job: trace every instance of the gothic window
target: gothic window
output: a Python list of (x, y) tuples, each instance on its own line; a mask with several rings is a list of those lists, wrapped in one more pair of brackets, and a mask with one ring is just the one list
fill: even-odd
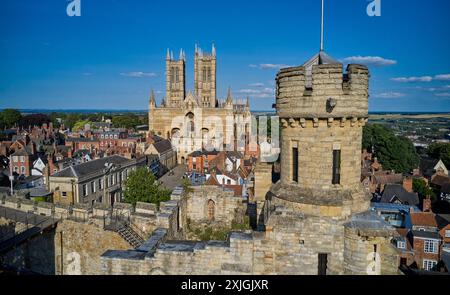
[(170, 72), (170, 82), (171, 84), (174, 83), (174, 67), (171, 67)]
[(341, 163), (341, 150), (334, 150), (333, 153), (333, 167), (332, 174), (333, 172), (332, 180), (332, 184), (340, 184)]
[(207, 206), (208, 219), (211, 221), (213, 221), (215, 217), (215, 202), (213, 200), (209, 200)]
[(210, 82), (211, 82), (211, 67), (208, 67), (208, 74), (207, 81)]
[(203, 79), (202, 78), (203, 82), (206, 82), (207, 75), (206, 77), (207, 73), (206, 72), (206, 67), (203, 67), (203, 69), (202, 73)]
[(179, 82), (179, 70), (180, 69), (176, 68), (176, 75), (175, 82)]

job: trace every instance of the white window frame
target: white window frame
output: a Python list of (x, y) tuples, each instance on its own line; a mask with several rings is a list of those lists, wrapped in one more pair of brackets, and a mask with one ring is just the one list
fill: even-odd
[(25, 157), (24, 156), (20, 156), (20, 162), (23, 163), (25, 162)]
[(397, 241), (397, 248), (402, 249), (406, 249), (406, 242), (404, 241)]
[(23, 166), (20, 167), (21, 169), (20, 168), (21, 174), (25, 174), (25, 167)]
[(438, 241), (429, 239), (428, 239), (424, 241), (424, 253), (438, 254), (438, 248), (439, 246)]
[(61, 196), (65, 198), (67, 197), (67, 192), (63, 191), (62, 193), (61, 191)]
[(450, 238), (450, 230), (445, 230), (445, 238)]
[(95, 193), (96, 191), (96, 183), (97, 182), (93, 181), (91, 183), (91, 189), (92, 193)]
[(423, 262), (423, 269), (428, 270), (426, 271), (430, 271), (437, 265), (437, 261), (433, 260), (424, 259)]
[(99, 190), (102, 190), (103, 188), (103, 178), (100, 178), (99, 181)]

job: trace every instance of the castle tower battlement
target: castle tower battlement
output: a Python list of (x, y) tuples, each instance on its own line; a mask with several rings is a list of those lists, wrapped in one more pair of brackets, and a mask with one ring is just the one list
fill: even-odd
[[(342, 65), (323, 53), (321, 53), (303, 66), (281, 69), (276, 78), (276, 110), (280, 118), (281, 134), (281, 180), (271, 188), (274, 204), (289, 206), (303, 213), (322, 216), (343, 217), (367, 210), (369, 203), (368, 197), (363, 190), (360, 183), (360, 159), (362, 136), (362, 129), (368, 118), (368, 93), (369, 72), (367, 67), (359, 65), (349, 65), (343, 74)], [(328, 58), (327, 63), (321, 61), (322, 54)]]
[[(294, 118), (316, 119), (323, 118), (367, 118), (368, 114), (368, 89), (369, 73), (367, 67), (353, 64), (348, 66), (346, 73), (343, 73), (341, 64), (325, 64), (313, 65), (309, 78), (308, 73), (304, 66), (281, 69), (276, 78), (277, 86), (277, 99), (276, 104), (277, 112), (280, 117), (289, 119)], [(307, 85), (307, 80), (311, 80), (311, 86)]]

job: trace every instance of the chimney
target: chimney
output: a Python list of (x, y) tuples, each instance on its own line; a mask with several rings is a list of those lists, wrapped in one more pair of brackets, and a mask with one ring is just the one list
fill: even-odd
[(48, 163), (49, 171), (49, 175), (52, 175), (54, 173), (55, 167), (53, 160), (53, 154), (49, 154), (48, 157)]
[(432, 203), (430, 198), (427, 198), (423, 200), (423, 212), (427, 212), (432, 213)]
[(403, 187), (406, 191), (410, 193), (413, 192), (413, 181), (412, 177), (406, 177), (405, 179), (404, 177), (403, 183)]

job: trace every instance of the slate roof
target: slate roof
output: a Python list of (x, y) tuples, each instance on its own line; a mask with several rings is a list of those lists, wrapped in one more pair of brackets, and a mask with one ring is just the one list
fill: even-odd
[(427, 157), (420, 159), (420, 170), (424, 176), (429, 177), (431, 177), (434, 173), (434, 167), (438, 164), (439, 160), (434, 159)]
[(122, 165), (130, 162), (131, 160), (119, 155), (115, 155), (103, 158), (96, 160), (91, 161), (77, 165), (68, 167), (63, 170), (52, 175), (52, 177), (63, 177), (80, 178), (96, 172), (100, 171), (105, 168), (105, 164), (109, 164)]
[(193, 152), (188, 156), (195, 157), (199, 157), (203, 155), (218, 155), (219, 153), (219, 151), (215, 150), (211, 151), (203, 150), (198, 150)]
[(171, 150), (172, 149), (172, 145), (170, 141), (166, 139), (163, 139), (154, 143), (153, 144), (155, 148), (159, 154), (164, 153)]
[(33, 154), (28, 146), (23, 147), (25, 148), (19, 149), (12, 154), (12, 156), (28, 156), (33, 155)]
[(439, 240), (440, 238), (439, 233), (435, 232), (423, 231), (412, 230), (411, 232), (413, 236), (414, 237), (418, 237), (428, 239), (435, 239)]
[(396, 197), (402, 204), (409, 205), (418, 205), (420, 201), (418, 196), (417, 193), (411, 193), (405, 190), (402, 185), (398, 184), (387, 184), (383, 192), (382, 197), (380, 202), (383, 203), (393, 203)]
[(432, 184), (442, 187), (443, 186), (450, 183), (450, 178), (447, 176), (441, 175), (437, 175), (433, 177), (431, 181)]
[(71, 142), (98, 142), (98, 139), (90, 138), (67, 138), (66, 141)]

